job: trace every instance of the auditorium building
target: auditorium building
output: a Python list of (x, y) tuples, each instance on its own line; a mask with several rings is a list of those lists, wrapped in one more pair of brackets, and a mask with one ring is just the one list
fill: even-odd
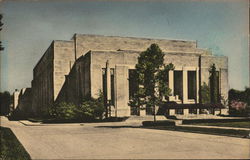
[[(165, 54), (164, 59), (165, 64), (173, 63), (176, 68), (168, 73), (168, 84), (172, 92), (167, 101), (173, 101), (177, 104), (184, 104), (187, 106), (200, 103), (200, 92), (201, 86), (205, 83), (209, 85), (209, 69), (213, 63), (215, 64), (218, 77), (218, 95), (227, 98), (228, 88), (228, 58), (224, 56), (215, 56), (207, 50), (198, 48), (196, 41), (158, 39), (109, 36), (76, 34), (68, 41), (54, 40), (33, 69), (33, 77), (31, 89), (32, 91), (31, 103), (32, 111), (37, 114), (47, 111), (49, 106), (51, 106), (56, 102), (70, 102), (79, 105), (84, 97), (89, 94), (94, 98), (98, 97), (100, 91), (105, 91), (105, 95), (110, 102), (111, 111), (110, 116), (119, 117), (125, 117), (134, 114), (131, 108), (128, 104), (134, 93), (133, 86), (135, 79), (133, 75), (139, 54), (147, 49), (153, 43), (158, 44), (161, 49)], [(196, 108), (189, 107), (177, 109), (172, 107), (167, 114), (199, 114)], [(146, 109), (146, 113), (140, 112), (141, 115), (150, 114)]]

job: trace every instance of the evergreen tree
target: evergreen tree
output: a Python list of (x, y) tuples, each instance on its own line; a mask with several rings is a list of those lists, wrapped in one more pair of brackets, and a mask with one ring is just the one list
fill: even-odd
[(219, 101), (219, 91), (218, 93), (219, 89), (218, 76), (216, 70), (215, 64), (213, 64), (210, 68), (209, 73), (210, 71), (210, 78), (209, 76), (210, 82), (210, 91), (211, 99), (211, 103), (218, 103)]
[(165, 65), (164, 64), (164, 54), (161, 50), (157, 44), (152, 44), (146, 51), (142, 52), (138, 58), (138, 62), (136, 65), (136, 71), (138, 75), (138, 80), (139, 88), (137, 93), (134, 97), (130, 103), (131, 106), (136, 106), (140, 107), (141, 105), (145, 105), (153, 108), (154, 117), (154, 121), (156, 121), (156, 115), (155, 106), (160, 104), (162, 102), (163, 98), (164, 97), (169, 96), (171, 91), (168, 87), (167, 81), (168, 79), (168, 71), (175, 68), (173, 64)]
[[(2, 17), (3, 17), (1, 13), (0, 15), (0, 32), (2, 29), (3, 24), (2, 21)], [(2, 45), (2, 42), (0, 40), (0, 51), (4, 49)]]

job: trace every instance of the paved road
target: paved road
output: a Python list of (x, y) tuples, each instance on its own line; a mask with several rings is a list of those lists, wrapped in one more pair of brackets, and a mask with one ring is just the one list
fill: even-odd
[[(109, 159), (113, 158), (116, 159), (122, 158), (135, 159), (153, 158), (162, 159), (170, 158), (172, 159), (179, 158), (198, 159), (205, 158), (209, 159), (218, 158), (228, 159), (235, 158), (239, 159), (250, 158), (250, 139), (235, 138), (222, 136), (209, 135), (181, 132), (148, 129), (119, 127), (118, 126), (124, 124), (120, 123), (93, 124), (79, 125), (60, 125), (38, 126), (25, 126), (18, 122), (11, 122), (1, 116), (1, 126), (10, 127), (29, 153), (33, 159), (96, 159), (94, 158)], [(116, 125), (118, 127), (109, 127), (112, 125)]]

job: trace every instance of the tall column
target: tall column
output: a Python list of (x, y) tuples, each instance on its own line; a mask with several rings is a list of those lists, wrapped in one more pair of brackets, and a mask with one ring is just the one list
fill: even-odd
[(196, 71), (196, 103), (199, 103), (199, 92), (200, 88), (199, 85), (200, 87), (199, 82), (199, 69), (197, 66)]
[(125, 117), (130, 116), (130, 107), (128, 106), (129, 98), (129, 93), (128, 76), (128, 68), (127, 66), (117, 65), (115, 67), (115, 96), (116, 116), (119, 117)]
[(169, 82), (169, 87), (171, 90), (171, 94), (173, 97), (174, 93), (174, 72), (175, 71), (171, 70), (169, 72), (169, 80), (168, 78)]
[(188, 79), (187, 75), (187, 71), (183, 66), (183, 103), (187, 103), (188, 99), (188, 82), (186, 81), (188, 81), (187, 77)]
[(107, 82), (106, 80), (107, 86), (107, 99), (108, 101), (111, 100), (111, 90), (110, 77), (110, 73), (109, 60), (107, 60), (106, 65), (106, 78)]

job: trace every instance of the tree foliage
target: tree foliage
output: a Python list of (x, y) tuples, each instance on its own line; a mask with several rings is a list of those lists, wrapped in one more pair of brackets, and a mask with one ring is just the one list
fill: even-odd
[(80, 106), (80, 111), (79, 109), (80, 115), (79, 119), (85, 119), (83, 120), (90, 121), (96, 119), (101, 119), (103, 118), (103, 114), (105, 110), (104, 101), (103, 93), (102, 95), (100, 92), (99, 98), (96, 99), (91, 97), (85, 97), (82, 104)]
[(10, 93), (7, 91), (3, 92), (0, 92), (0, 103), (1, 115), (7, 115), (10, 111), (11, 97)]
[[(0, 14), (0, 32), (2, 29), (3, 23), (2, 22), (2, 18), (3, 18), (2, 14)], [(2, 41), (0, 41), (0, 51), (4, 49), (2, 45)]]
[(169, 70), (173, 70), (174, 69), (174, 65), (172, 63), (168, 65), (164, 65), (164, 54), (161, 50), (157, 44), (152, 44), (146, 51), (142, 52), (138, 58), (138, 62), (136, 65), (136, 71), (138, 75), (138, 80), (139, 88), (137, 93), (132, 99), (129, 104), (131, 106), (135, 106), (139, 107), (144, 104), (146, 104), (146, 106), (155, 107), (155, 105), (157, 105), (162, 102), (163, 98), (164, 97), (169, 96), (171, 91), (168, 87), (167, 80), (168, 82), (168, 74)]
[(204, 81), (200, 89), (201, 95), (201, 103), (203, 104), (210, 103), (210, 88)]
[(220, 99), (219, 101), (219, 96), (220, 96), (218, 91), (219, 89), (218, 76), (216, 70), (215, 64), (213, 64), (210, 68), (209, 73), (210, 71), (210, 78), (209, 76), (210, 84), (210, 92), (211, 100), (210, 98), (211, 103), (219, 103)]
[(233, 115), (239, 115), (248, 116), (246, 115), (250, 114), (250, 88), (245, 88), (245, 90), (243, 91), (236, 90), (234, 89), (230, 89), (229, 92), (229, 107), (230, 111), (229, 113)]
[(88, 121), (92, 121), (96, 119), (102, 119), (105, 108), (104, 105), (104, 100), (102, 94), (100, 94), (99, 98), (93, 98), (90, 96), (89, 95), (84, 97), (81, 105), (76, 105), (72, 103), (68, 103), (64, 102), (59, 103), (51, 107), (49, 111), (51, 117), (61, 120), (75, 120)]
[(49, 112), (52, 117), (58, 119), (63, 120), (67, 120), (76, 119), (77, 115), (77, 110), (78, 110), (76, 105), (75, 105), (71, 103), (61, 102), (57, 104), (56, 104), (50, 108)]

